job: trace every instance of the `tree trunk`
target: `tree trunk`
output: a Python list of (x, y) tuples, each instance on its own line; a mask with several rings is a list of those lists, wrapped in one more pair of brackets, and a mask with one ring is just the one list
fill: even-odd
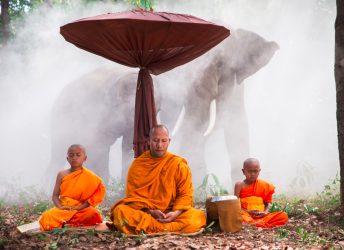
[(0, 14), (2, 25), (1, 29), (2, 35), (2, 41), (4, 47), (8, 42), (10, 37), (10, 25), (9, 6), (9, 0), (1, 0), (1, 14)]
[(336, 86), (337, 118), (338, 139), (338, 143), (340, 166), (340, 184), (341, 210), (344, 216), (344, 0), (337, 0), (337, 15), (335, 23), (335, 76)]

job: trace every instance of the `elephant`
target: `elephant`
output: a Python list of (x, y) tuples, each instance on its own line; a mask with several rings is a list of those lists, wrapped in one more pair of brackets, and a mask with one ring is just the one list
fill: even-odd
[[(130, 162), (133, 158), (132, 146), (136, 86), (137, 80), (137, 72), (127, 71), (119, 71), (112, 68), (99, 68), (80, 77), (67, 85), (60, 94), (54, 103), (51, 118), (51, 157), (48, 171), (51, 176), (51, 171), (56, 172), (63, 167), (65, 163), (66, 151), (69, 145), (77, 143), (84, 145), (87, 151), (87, 160), (84, 165), (94, 171), (107, 183), (110, 175), (109, 168), (109, 158), (110, 148), (115, 142), (119, 138), (123, 136), (122, 145), (122, 162)], [(155, 92), (157, 107), (159, 110), (159, 95), (156, 87)]]
[(193, 177), (194, 183), (200, 184), (203, 178), (207, 173), (207, 169), (204, 158), (205, 153), (204, 148), (207, 139), (204, 135), (208, 126), (208, 122), (210, 115), (210, 111), (209, 106), (212, 101), (216, 99), (216, 118), (213, 131), (223, 129), (227, 148), (227, 153), (230, 157), (232, 185), (234, 180), (241, 180), (241, 174), (242, 162), (249, 157), (249, 145), (248, 124), (244, 100), (244, 80), (255, 73), (267, 64), (279, 47), (276, 42), (269, 42), (255, 33), (243, 29), (239, 29), (232, 32), (231, 36), (224, 41), (209, 54), (205, 63), (199, 71), (203, 73), (192, 82), (186, 96), (184, 104), (185, 110), (184, 119), (177, 134), (180, 138), (181, 144), (180, 148), (190, 165), (193, 173), (198, 173)]
[[(243, 97), (244, 91), (242, 81), (268, 63), (278, 46), (273, 42), (268, 42), (258, 35), (252, 32), (244, 30), (235, 30), (232, 35), (200, 60), (194, 62), (190, 67), (196, 66), (196, 70), (188, 71), (188, 67), (183, 70), (176, 69), (166, 77), (154, 77), (156, 104), (160, 119), (168, 128), (173, 128), (183, 106), (185, 107), (185, 115), (181, 127), (175, 137), (182, 138), (181, 150), (189, 163), (193, 172), (206, 173), (206, 167), (203, 160), (205, 139), (203, 135), (209, 116), (209, 106), (212, 100), (216, 99), (217, 103), (216, 127), (225, 127), (226, 141), (229, 146), (229, 153), (233, 159), (232, 167), (238, 168), (237, 161), (242, 161), (242, 157), (248, 153), (248, 138), (247, 123)], [(88, 159), (85, 165), (96, 172), (107, 183), (109, 176), (109, 154), (111, 145), (119, 138), (123, 136), (122, 145), (122, 181), (126, 176), (127, 170), (133, 158), (132, 142), (133, 132), (134, 105), (137, 74), (129, 71), (120, 71), (109, 68), (101, 68), (87, 74), (68, 84), (55, 101), (52, 113), (52, 134), (51, 159), (49, 172), (58, 170), (65, 162), (66, 149), (70, 144), (79, 143), (84, 144), (87, 149)], [(176, 93), (163, 91), (166, 87), (165, 82), (174, 82), (181, 73), (185, 82), (178, 82), (179, 91), (183, 92), (178, 99), (174, 98)], [(233, 145), (242, 144), (243, 150), (239, 152)], [(232, 168), (232, 177), (238, 171)], [(235, 124), (239, 124), (242, 128), (238, 131)], [(200, 181), (194, 178), (196, 185)], [(198, 76), (198, 72), (204, 72)]]

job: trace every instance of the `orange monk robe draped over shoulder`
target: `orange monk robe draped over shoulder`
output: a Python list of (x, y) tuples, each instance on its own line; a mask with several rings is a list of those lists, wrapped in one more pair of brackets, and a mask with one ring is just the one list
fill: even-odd
[[(128, 172), (126, 192), (126, 197), (115, 204), (111, 210), (111, 218), (118, 229), (127, 234), (137, 234), (143, 232), (147, 233), (172, 232), (190, 233), (199, 231), (206, 224), (205, 213), (192, 207), (193, 203), (193, 190), (191, 173), (185, 159), (167, 152), (162, 158), (152, 158), (149, 151), (147, 151), (136, 159), (130, 167)], [(168, 223), (163, 223), (159, 222), (149, 214), (140, 210), (144, 208), (153, 209), (157, 209), (165, 213), (176, 210), (183, 210), (185, 211), (172, 222)]]
[[(271, 184), (265, 181), (257, 179), (259, 180), (244, 188), (240, 192), (240, 199), (242, 208), (249, 210), (255, 210), (264, 211), (265, 207), (264, 203), (271, 203), (273, 194), (276, 188)], [(266, 228), (271, 228), (277, 226), (285, 225), (288, 220), (288, 215), (284, 212), (273, 212), (266, 215), (262, 218), (258, 218), (256, 219), (251, 216), (247, 211), (242, 210), (242, 218), (243, 222), (255, 224), (256, 226)]]
[(60, 200), (62, 206), (74, 207), (79, 206), (85, 202), (89, 202), (90, 206), (79, 211), (75, 210), (63, 210), (55, 207), (43, 213), (39, 221), (42, 230), (49, 230), (61, 227), (65, 224), (76, 227), (79, 226), (88, 226), (103, 222), (100, 214), (94, 206), (98, 205), (104, 198), (105, 192), (105, 188), (100, 177), (84, 167), (82, 168), (63, 177), (60, 187)]

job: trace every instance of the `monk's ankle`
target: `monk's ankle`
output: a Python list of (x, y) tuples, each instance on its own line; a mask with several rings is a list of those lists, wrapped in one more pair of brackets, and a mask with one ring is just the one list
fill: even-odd
[(115, 227), (114, 223), (108, 222), (106, 222), (105, 225), (112, 231), (117, 231), (119, 230)]

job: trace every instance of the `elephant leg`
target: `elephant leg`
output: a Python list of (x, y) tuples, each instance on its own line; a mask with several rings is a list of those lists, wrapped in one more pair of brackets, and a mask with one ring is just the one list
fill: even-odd
[(232, 186), (239, 180), (243, 179), (242, 171), (241, 171), (244, 160), (249, 157), (249, 137), (248, 126), (246, 116), (237, 117), (237, 116), (230, 121), (224, 128), (224, 132), (227, 149), (230, 157)]
[(110, 176), (109, 167), (109, 161), (110, 145), (103, 145), (100, 143), (93, 143), (92, 145), (86, 146), (87, 150), (87, 161), (85, 162), (85, 166), (102, 178), (105, 185), (109, 183)]
[[(185, 148), (185, 154), (188, 164), (190, 167), (192, 174), (193, 183), (195, 188), (196, 188), (200, 185), (201, 185), (203, 178), (206, 176), (207, 172), (207, 168), (204, 157), (205, 153), (205, 137), (200, 133), (196, 135), (193, 135), (195, 139), (186, 139), (188, 145)], [(188, 142), (193, 141), (193, 144)]]
[(127, 136), (123, 135), (122, 146), (122, 164), (121, 181), (124, 182), (126, 181), (128, 170), (130, 166), (134, 159), (134, 153), (133, 149), (132, 136)]
[(194, 187), (197, 188), (201, 184), (204, 177), (207, 173), (207, 169), (206, 164), (204, 159), (205, 147), (205, 138), (203, 135), (202, 130), (196, 130), (193, 124), (188, 123), (188, 121), (184, 121), (184, 123), (178, 133), (172, 140), (180, 141), (180, 146), (179, 150), (182, 157), (186, 159), (191, 170)]

